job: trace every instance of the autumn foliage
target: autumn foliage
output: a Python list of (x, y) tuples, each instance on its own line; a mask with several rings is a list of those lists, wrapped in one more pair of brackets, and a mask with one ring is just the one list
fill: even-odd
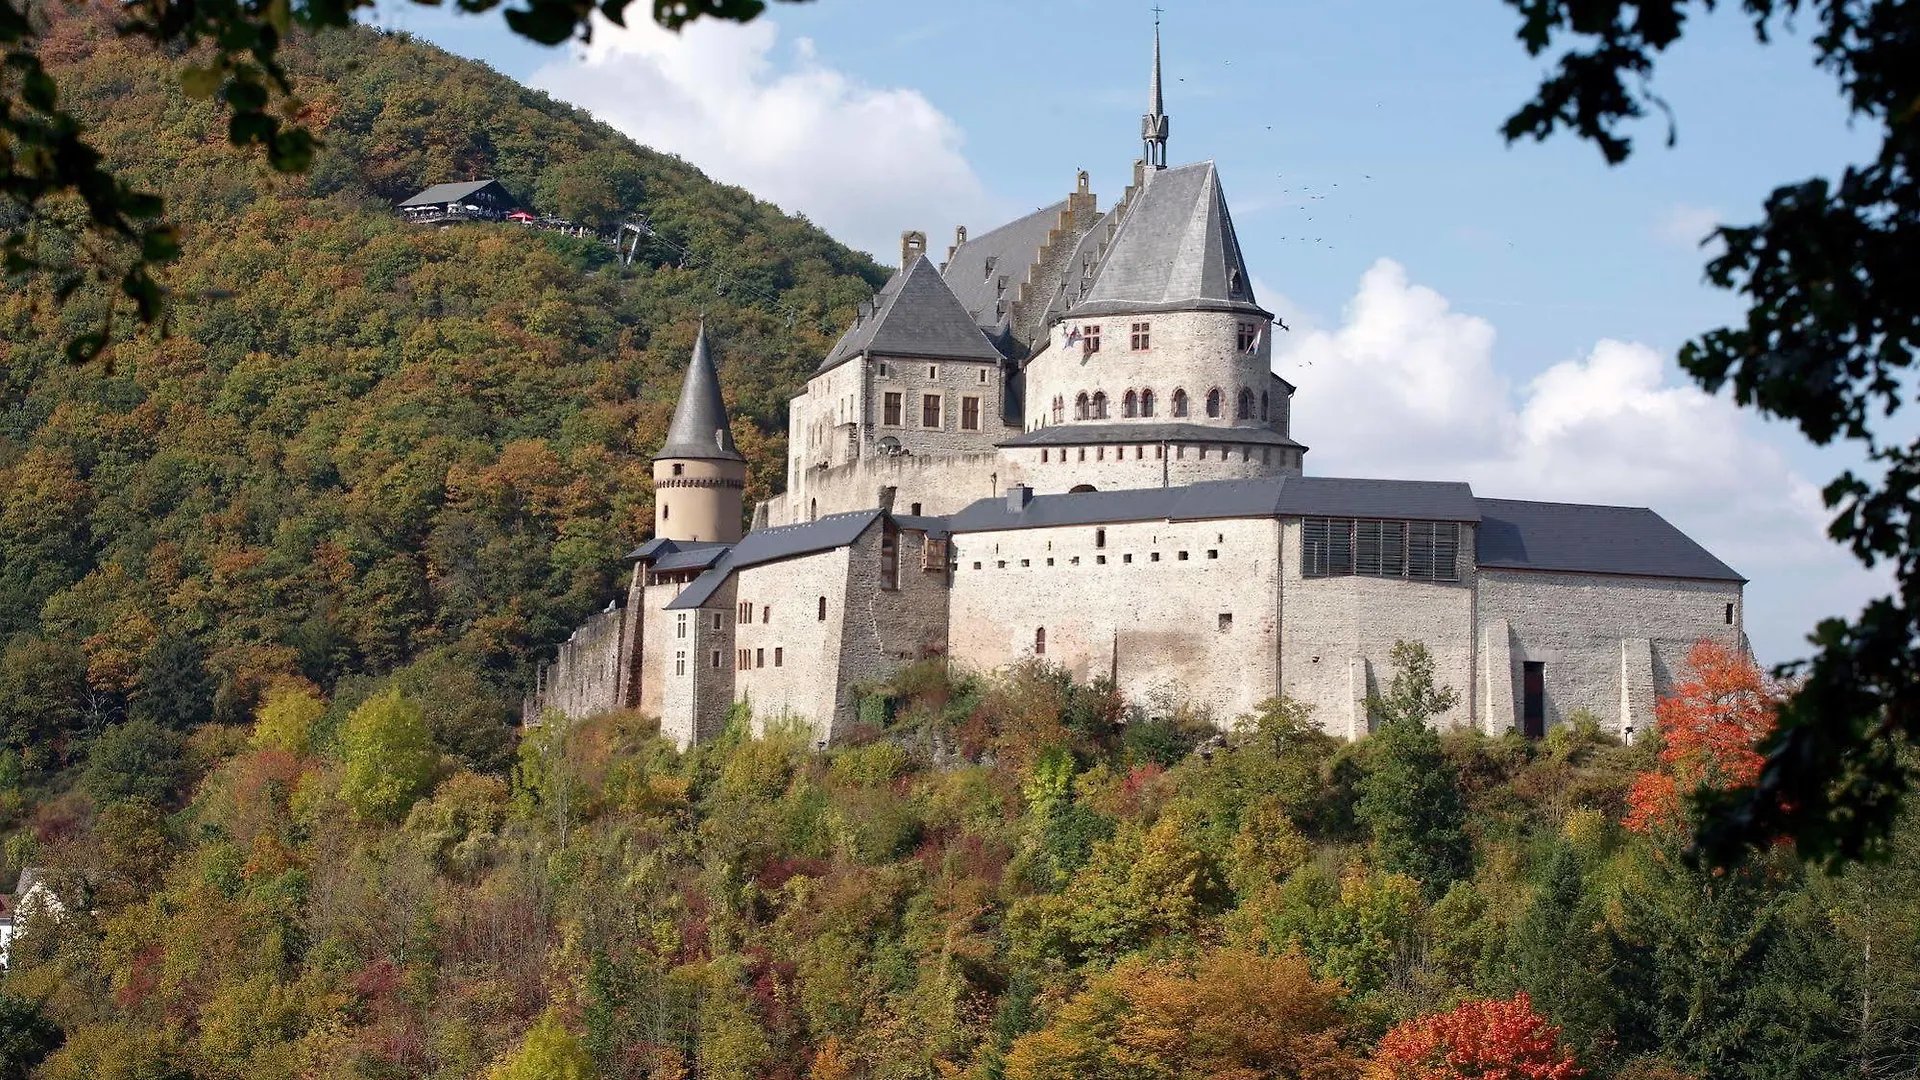
[(1638, 775), (1629, 793), (1625, 825), (1636, 832), (1650, 833), (1679, 822), (1682, 796), (1704, 786), (1725, 788), (1749, 785), (1757, 778), (1764, 760), (1755, 747), (1773, 728), (1780, 689), (1747, 655), (1703, 639), (1688, 654), (1689, 679), (1676, 685), (1655, 707), (1661, 745), (1659, 769)]
[(1478, 1000), (1465, 1002), (1449, 1012), (1417, 1018), (1398, 1025), (1383, 1038), (1363, 1075), (1364, 1080), (1572, 1080), (1585, 1074), (1559, 1042), (1560, 1030), (1533, 1011), (1529, 996), (1523, 992), (1508, 1000)]

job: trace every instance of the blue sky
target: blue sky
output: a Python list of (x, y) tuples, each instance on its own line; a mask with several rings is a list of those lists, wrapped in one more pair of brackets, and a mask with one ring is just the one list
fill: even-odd
[[(1765, 425), (1693, 390), (1671, 361), (1685, 339), (1739, 315), (1735, 299), (1703, 285), (1700, 237), (1714, 221), (1752, 221), (1770, 188), (1869, 156), (1875, 132), (1850, 130), (1832, 79), (1815, 70), (1803, 34), (1762, 49), (1734, 12), (1704, 18), (1663, 62), (1654, 85), (1676, 114), (1679, 143), (1669, 149), (1661, 117), (1639, 125), (1633, 159), (1610, 169), (1592, 146), (1567, 138), (1506, 146), (1497, 128), (1530, 94), (1544, 67), (1513, 40), (1518, 17), (1502, 2), (1339, 4), (1162, 1), (1171, 160), (1216, 159), (1260, 298), (1293, 325), (1275, 367), (1302, 387), (1294, 408), (1310, 472), (1465, 477), (1483, 494), (1650, 504), (1749, 576), (1748, 629), (1763, 660), (1786, 660), (1816, 616), (1850, 612), (1877, 584), (1822, 541), (1815, 490), (1849, 455), (1814, 451), (1778, 425)], [(677, 40), (652, 28), (605, 29), (592, 45), (544, 49), (513, 38), (494, 16), (468, 18), (408, 5), (384, 8), (382, 19), (589, 109), (630, 134), (798, 212), (891, 263), (901, 229), (923, 228), (941, 251), (959, 222), (979, 232), (1009, 216), (1062, 198), (1083, 167), (1106, 203), (1124, 187), (1145, 103), (1152, 23), (1149, 3), (823, 0), (778, 5), (754, 27), (698, 26)]]

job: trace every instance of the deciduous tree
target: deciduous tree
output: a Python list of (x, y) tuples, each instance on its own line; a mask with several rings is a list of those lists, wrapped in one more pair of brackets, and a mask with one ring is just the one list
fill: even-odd
[(1559, 1030), (1535, 1013), (1524, 991), (1509, 1000), (1476, 1000), (1465, 1002), (1449, 1012), (1417, 1018), (1395, 1026), (1381, 1041), (1364, 1074), (1366, 1080), (1574, 1080), (1584, 1072), (1559, 1042)]
[(1682, 820), (1682, 799), (1704, 788), (1721, 790), (1753, 784), (1765, 762), (1756, 748), (1773, 729), (1781, 692), (1750, 657), (1715, 642), (1702, 639), (1689, 652), (1687, 677), (1656, 704), (1656, 720), (1661, 744), (1659, 769), (1640, 774), (1629, 793), (1626, 827), (1642, 833), (1675, 826)]

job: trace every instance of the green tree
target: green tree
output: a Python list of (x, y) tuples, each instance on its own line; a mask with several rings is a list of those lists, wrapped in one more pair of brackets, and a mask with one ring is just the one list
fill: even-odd
[(143, 801), (160, 807), (171, 800), (185, 775), (181, 754), (184, 743), (181, 735), (148, 719), (134, 719), (108, 728), (88, 744), (86, 768), (81, 777), (81, 786), (96, 802), (107, 804), (123, 801)]
[(143, 659), (138, 673), (138, 687), (132, 698), (130, 712), (133, 717), (177, 728), (187, 728), (206, 721), (212, 712), (216, 683), (206, 665), (206, 652), (191, 637), (179, 636), (164, 639), (151, 649)]
[(325, 714), (326, 703), (307, 686), (297, 682), (288, 682), (270, 689), (258, 712), (251, 742), (256, 748), (278, 750), (297, 756), (305, 756), (311, 752), (315, 729)]
[(0, 1080), (27, 1080), (35, 1068), (49, 1055), (60, 1047), (64, 1039), (61, 1029), (48, 1018), (37, 1003), (10, 993), (0, 992)]
[(584, 1044), (566, 1028), (555, 1010), (549, 1008), (527, 1032), (519, 1048), (495, 1065), (488, 1075), (488, 1080), (595, 1080), (598, 1073)]
[(22, 633), (10, 639), (0, 657), (0, 737), (19, 754), (28, 768), (46, 768), (54, 763), (57, 750), (80, 728), (87, 711), (86, 658), (80, 649), (67, 642)]
[(1604, 923), (1599, 896), (1587, 886), (1580, 860), (1570, 843), (1555, 841), (1541, 873), (1531, 902), (1512, 928), (1508, 949), (1515, 989), (1526, 991), (1537, 1008), (1562, 1029), (1583, 1060), (1597, 1066), (1605, 1061), (1615, 1020), (1607, 969), (1606, 941), (1600, 930)]
[(1438, 899), (1454, 881), (1471, 873), (1472, 846), (1465, 829), (1466, 809), (1453, 769), (1443, 753), (1440, 737), (1429, 723), (1457, 703), (1457, 691), (1436, 684), (1432, 657), (1422, 644), (1402, 641), (1395, 644), (1390, 655), (1396, 671), (1387, 693), (1368, 697), (1368, 709), (1377, 726), (1365, 745), (1364, 773), (1359, 782), (1356, 815), (1370, 830), (1382, 868), (1418, 879), (1429, 902)]
[[(1823, 489), (1827, 505), (1837, 511), (1829, 533), (1870, 567), (1884, 560), (1895, 569), (1896, 591), (1867, 605), (1854, 620), (1825, 619), (1809, 638), (1816, 651), (1765, 748), (1769, 762), (1751, 786), (1699, 795), (1698, 843), (1720, 863), (1788, 835), (1806, 857), (1851, 859), (1883, 849), (1915, 771), (1898, 750), (1920, 737), (1920, 564), (1914, 525), (1920, 518), (1920, 441), (1883, 424), (1912, 392), (1911, 369), (1920, 357), (1920, 289), (1913, 286), (1914, 253), (1920, 245), (1920, 4), (1906, 0), (1746, 0), (1740, 5), (1760, 41), (1803, 40), (1839, 85), (1853, 126), (1880, 136), (1872, 161), (1848, 167), (1837, 181), (1816, 177), (1775, 188), (1758, 223), (1715, 230), (1723, 250), (1705, 267), (1708, 280), (1745, 298), (1745, 322), (1710, 331), (1681, 349), (1679, 363), (1710, 393), (1730, 387), (1735, 401), (1795, 424), (1816, 445), (1845, 441), (1862, 448), (1869, 467), (1845, 472)], [(1657, 58), (1680, 40), (1691, 16), (1713, 10), (1713, 0), (1507, 0), (1522, 16), (1519, 38), (1532, 55), (1565, 48), (1536, 95), (1505, 122), (1505, 137), (1545, 139), (1563, 128), (1596, 143), (1611, 164), (1626, 160), (1633, 146), (1623, 129), (1653, 108), (1672, 116), (1651, 85)], [(1810, 33), (1785, 32), (1797, 18), (1814, 24)]]
[(420, 707), (393, 688), (366, 701), (349, 716), (343, 738), (344, 771), (341, 794), (362, 819), (390, 822), (401, 821), (416, 801), (429, 790), (438, 763)]

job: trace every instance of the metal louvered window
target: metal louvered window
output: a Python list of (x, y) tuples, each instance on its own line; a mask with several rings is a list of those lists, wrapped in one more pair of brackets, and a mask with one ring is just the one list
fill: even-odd
[(1416, 580), (1453, 581), (1458, 579), (1459, 524), (1450, 522), (1420, 522), (1326, 518), (1304, 518), (1302, 524), (1302, 573), (1304, 577), (1367, 576), (1396, 577)]

